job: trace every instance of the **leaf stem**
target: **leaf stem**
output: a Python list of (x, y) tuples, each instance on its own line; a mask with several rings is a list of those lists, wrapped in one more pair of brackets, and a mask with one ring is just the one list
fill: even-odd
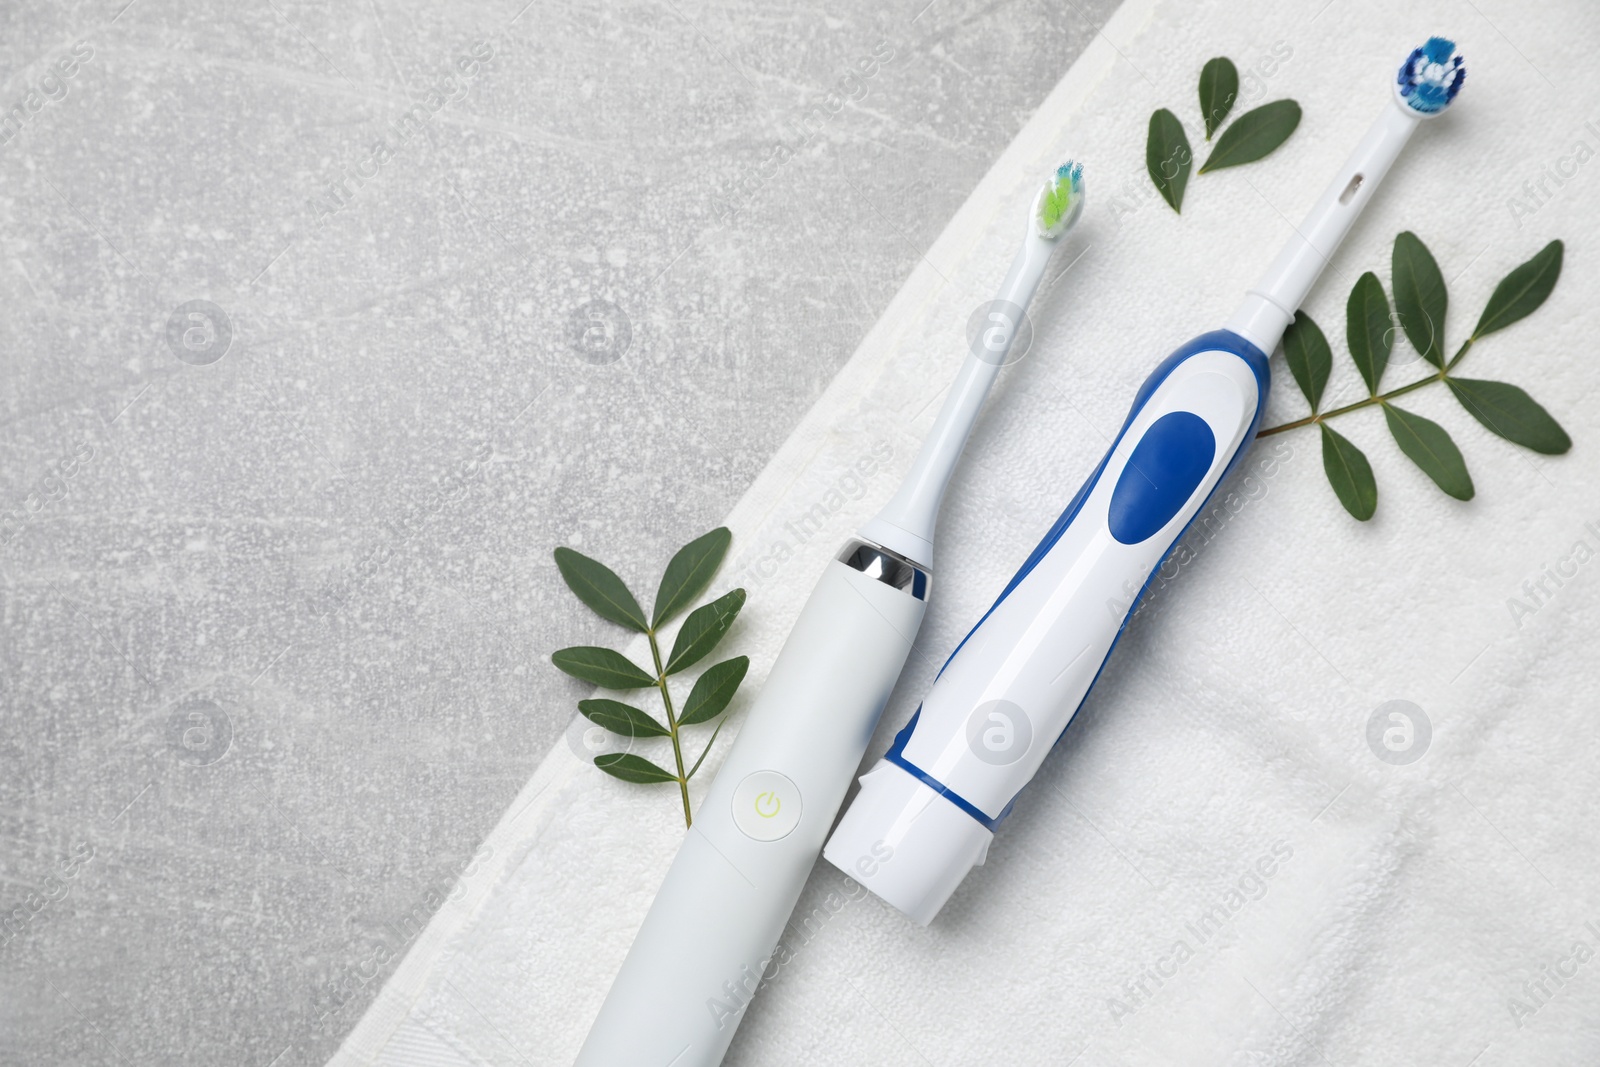
[(701, 754), (688, 772), (688, 777), (692, 778), (699, 768), (708, 754), (717, 737), (722, 727), (727, 722), (727, 717), (725, 714), (708, 740)]
[(688, 777), (685, 772), (678, 725), (667, 684), (667, 676), (665, 672), (655, 631), (652, 626), (647, 632), (657, 677), (657, 685), (664, 705), (673, 751), (684, 812), (686, 827), (692, 826), (692, 817), (687, 787)]
[(1257, 432), (1257, 438), (1268, 436), (1309, 425), (1316, 424), (1336, 416), (1377, 404), (1381, 404), (1433, 382), (1446, 380), (1449, 372), (1466, 354), (1475, 340), (1469, 338), (1454, 357), (1442, 368), (1423, 378), (1380, 395), (1375, 395), (1324, 413), (1315, 414)]

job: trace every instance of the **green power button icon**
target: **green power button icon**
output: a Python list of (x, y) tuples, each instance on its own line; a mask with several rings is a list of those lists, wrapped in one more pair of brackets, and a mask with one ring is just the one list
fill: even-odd
[(801, 821), (803, 802), (799, 789), (792, 780), (777, 771), (757, 770), (744, 776), (734, 790), (729, 811), (734, 824), (741, 833), (754, 841), (769, 842), (780, 840), (795, 830)]
[(774, 791), (761, 792), (755, 799), (754, 804), (756, 814), (761, 817), (770, 819), (777, 816), (781, 808), (781, 800)]

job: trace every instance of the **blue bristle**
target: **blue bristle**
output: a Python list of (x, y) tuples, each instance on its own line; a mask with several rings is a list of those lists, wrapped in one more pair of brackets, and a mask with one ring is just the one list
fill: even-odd
[(1432, 37), (1422, 46), (1413, 50), (1399, 70), (1397, 78), (1399, 94), (1406, 104), (1420, 113), (1431, 114), (1441, 111), (1456, 97), (1466, 76), (1464, 59), (1455, 53), (1455, 42), (1439, 37)]

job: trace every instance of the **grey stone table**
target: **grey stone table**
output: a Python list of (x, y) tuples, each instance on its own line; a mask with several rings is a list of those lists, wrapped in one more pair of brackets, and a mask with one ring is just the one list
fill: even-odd
[(1110, 0), (959, 0), (808, 8), (760, 4), (244, 0), (4, 0), (0, 12), (0, 965), (0, 1064), (318, 1064), (329, 1055), (389, 974), (436, 899), (564, 728), (583, 689), (548, 666), (550, 650), (603, 635), (561, 587), (550, 549), (570, 543), (644, 585), (674, 547), (718, 522), (828, 382), (979, 177), (1108, 16)]

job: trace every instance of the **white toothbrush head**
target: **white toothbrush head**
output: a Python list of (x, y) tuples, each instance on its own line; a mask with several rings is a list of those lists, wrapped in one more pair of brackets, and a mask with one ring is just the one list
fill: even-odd
[(1044, 183), (1034, 203), (1033, 215), (1036, 230), (1040, 237), (1052, 240), (1058, 238), (1074, 225), (1082, 211), (1084, 197), (1083, 166), (1070, 160), (1058, 167), (1053, 176)]
[(1440, 37), (1431, 37), (1421, 46), (1413, 50), (1399, 69), (1395, 89), (1399, 102), (1419, 116), (1431, 117), (1443, 112), (1455, 98), (1465, 80), (1466, 70), (1463, 57), (1455, 51), (1454, 41)]

